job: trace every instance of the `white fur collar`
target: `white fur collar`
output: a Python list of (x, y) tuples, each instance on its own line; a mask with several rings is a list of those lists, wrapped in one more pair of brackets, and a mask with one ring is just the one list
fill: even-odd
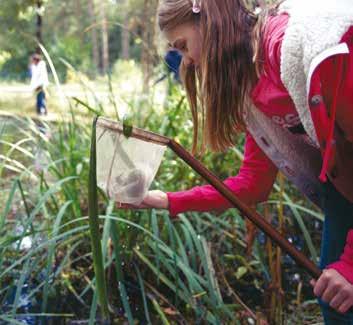
[(306, 131), (312, 140), (318, 143), (308, 104), (308, 91), (306, 86), (311, 76), (310, 71), (313, 71), (313, 63), (317, 65), (322, 61), (315, 59), (323, 52), (328, 49), (337, 45), (344, 34), (353, 23), (353, 4), (352, 0), (288, 0), (280, 5), (280, 11), (289, 13), (290, 17), (282, 45), (281, 52), (281, 78), (291, 97), (299, 114), (302, 123)]

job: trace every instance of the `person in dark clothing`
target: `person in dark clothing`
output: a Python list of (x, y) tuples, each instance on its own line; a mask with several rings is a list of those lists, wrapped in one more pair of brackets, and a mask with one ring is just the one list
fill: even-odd
[(167, 68), (167, 73), (163, 74), (154, 84), (155, 85), (164, 80), (169, 74), (173, 74), (174, 80), (178, 82), (179, 83), (181, 83), (179, 71), (179, 69), (182, 59), (182, 55), (177, 50), (173, 49), (169, 49), (166, 54), (164, 58), (164, 62)]
[(182, 56), (179, 52), (179, 51), (173, 49), (169, 49), (165, 57), (165, 61), (168, 69), (168, 72), (173, 74), (176, 81), (180, 82), (179, 66), (180, 66), (182, 58)]

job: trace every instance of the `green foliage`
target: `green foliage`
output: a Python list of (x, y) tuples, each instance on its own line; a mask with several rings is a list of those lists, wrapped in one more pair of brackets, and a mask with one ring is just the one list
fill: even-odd
[(92, 68), (92, 63), (90, 59), (91, 45), (89, 42), (82, 44), (82, 41), (73, 35), (60, 37), (48, 50), (50, 54), (53, 59), (53, 62), (56, 67), (59, 67), (58, 72), (60, 80), (66, 81), (67, 75), (67, 67), (61, 63), (61, 58), (69, 62), (74, 66), (79, 68), (79, 70), (88, 74), (92, 76), (92, 72), (90, 71)]
[[(70, 120), (49, 123), (17, 118), (3, 120), (0, 126), (0, 185), (3, 190), (0, 194), (0, 272), (2, 319), (18, 320), (23, 310), (20, 297), (27, 287), (27, 295), (40, 306), (42, 320), (49, 313), (65, 319), (90, 319), (91, 325), (102, 316), (97, 304), (99, 276), (105, 275), (108, 283), (106, 297), (114, 322), (147, 322), (151, 324), (168, 323), (191, 323), (204, 322), (215, 324), (241, 321), (245, 310), (247, 317), (254, 317), (255, 307), (264, 309), (263, 297), (266, 293), (271, 268), (266, 259), (273, 253), (255, 241), (251, 255), (246, 255), (246, 242), (247, 228), (236, 210), (232, 209), (220, 215), (209, 213), (190, 213), (181, 215), (179, 219), (171, 220), (167, 211), (136, 211), (120, 210), (99, 191), (97, 208), (99, 217), (95, 224), (93, 235), (96, 245), (100, 240), (103, 263), (99, 263), (100, 272), (94, 271), (92, 251), (89, 243), (88, 192), (89, 151), (92, 119), (96, 112), (116, 118), (115, 111), (123, 108), (112, 99), (118, 97), (125, 105), (133, 125), (174, 138), (187, 148), (191, 148), (192, 134), (191, 117), (182, 88), (169, 80), (165, 89), (159, 85), (150, 90), (149, 96), (137, 90), (129, 96), (120, 88), (110, 87), (112, 101), (104, 104), (97, 97), (94, 105), (79, 97), (70, 101)], [(189, 168), (178, 159), (168, 150), (152, 187), (168, 191), (185, 189), (204, 182)], [(306, 237), (308, 216), (321, 217), (313, 208), (304, 203), (294, 190), (286, 184), (285, 189), (293, 200), (276, 192), (268, 204), (275, 219), (277, 205), (284, 201), (290, 208), (286, 212), (286, 226), (294, 227), (296, 219), (300, 224), (300, 230)], [(235, 148), (224, 154), (206, 154), (199, 158), (222, 178), (236, 173), (241, 161), (239, 152)], [(138, 66), (130, 62), (118, 62), (109, 82), (116, 84), (127, 79), (129, 70), (138, 79), (140, 74)], [(287, 293), (289, 311), (294, 313), (307, 305), (295, 305), (296, 287)], [(304, 250), (313, 257), (319, 243), (310, 238)], [(33, 243), (31, 247), (23, 248), (29, 237)], [(164, 91), (168, 94), (161, 100), (159, 94)], [(86, 111), (82, 119), (82, 110)]]
[(0, 48), (4, 51), (8, 52), (11, 56), (3, 64), (0, 74), (1, 78), (24, 79), (27, 75), (26, 73), (27, 69), (29, 55), (34, 51), (35, 45), (33, 37), (35, 30), (35, 24), (30, 24), (34, 16), (34, 11), (28, 10), (35, 1), (17, 0), (12, 1), (0, 1), (0, 27), (1, 31), (0, 40)]
[[(42, 35), (44, 46), (51, 54), (61, 80), (66, 80), (67, 67), (59, 62), (61, 57), (72, 64), (83, 73), (93, 78), (101, 67), (102, 62), (94, 62), (93, 49), (92, 28), (96, 32), (98, 52), (102, 52), (101, 8), (105, 9), (106, 13), (108, 32), (108, 43), (110, 62), (110, 68), (120, 58), (122, 49), (122, 30), (127, 29), (130, 34), (130, 58), (139, 61), (144, 48), (150, 51), (153, 44), (142, 44), (141, 40), (145, 30), (144, 24), (154, 16), (154, 12), (149, 12), (150, 17), (146, 17), (145, 6), (142, 0), (131, 1), (89, 0), (62, 1), (58, 0), (47, 0), (42, 2)], [(36, 8), (37, 1), (31, 0), (13, 0), (9, 1), (0, 1), (0, 26), (1, 30), (0, 41), (0, 49), (11, 54), (0, 66), (0, 79), (23, 80), (27, 77), (28, 62), (30, 55), (37, 49), (36, 32), (37, 15)], [(93, 13), (89, 9), (89, 3), (93, 4)]]

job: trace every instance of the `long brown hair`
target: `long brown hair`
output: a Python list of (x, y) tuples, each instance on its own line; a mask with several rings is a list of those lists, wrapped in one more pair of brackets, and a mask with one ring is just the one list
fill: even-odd
[(245, 128), (243, 112), (246, 108), (249, 91), (256, 81), (259, 64), (254, 64), (253, 59), (259, 57), (259, 46), (254, 45), (254, 31), (258, 31), (255, 36), (259, 38), (261, 27), (255, 28), (259, 18), (247, 8), (243, 0), (201, 0), (201, 12), (197, 14), (192, 12), (193, 0), (162, 0), (158, 10), (158, 18), (159, 26), (162, 31), (170, 30), (179, 25), (192, 22), (199, 25), (201, 37), (201, 51), (200, 66), (197, 72), (194, 67), (187, 67), (182, 61), (181, 70), (181, 76), (186, 89), (188, 98), (191, 108), (194, 125), (193, 152), (198, 149), (198, 141), (201, 137), (202, 149), (207, 145), (214, 151), (223, 151), (235, 143), (236, 135)]

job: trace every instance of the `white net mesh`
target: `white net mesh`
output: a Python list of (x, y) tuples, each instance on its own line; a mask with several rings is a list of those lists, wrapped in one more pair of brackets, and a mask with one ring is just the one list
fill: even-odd
[(121, 132), (104, 127), (105, 126), (97, 122), (96, 137), (97, 159), (97, 183), (100, 188), (107, 193), (108, 197), (118, 202), (132, 204), (140, 204), (143, 200), (157, 172), (163, 156), (166, 146), (141, 140), (131, 137), (128, 138)]

